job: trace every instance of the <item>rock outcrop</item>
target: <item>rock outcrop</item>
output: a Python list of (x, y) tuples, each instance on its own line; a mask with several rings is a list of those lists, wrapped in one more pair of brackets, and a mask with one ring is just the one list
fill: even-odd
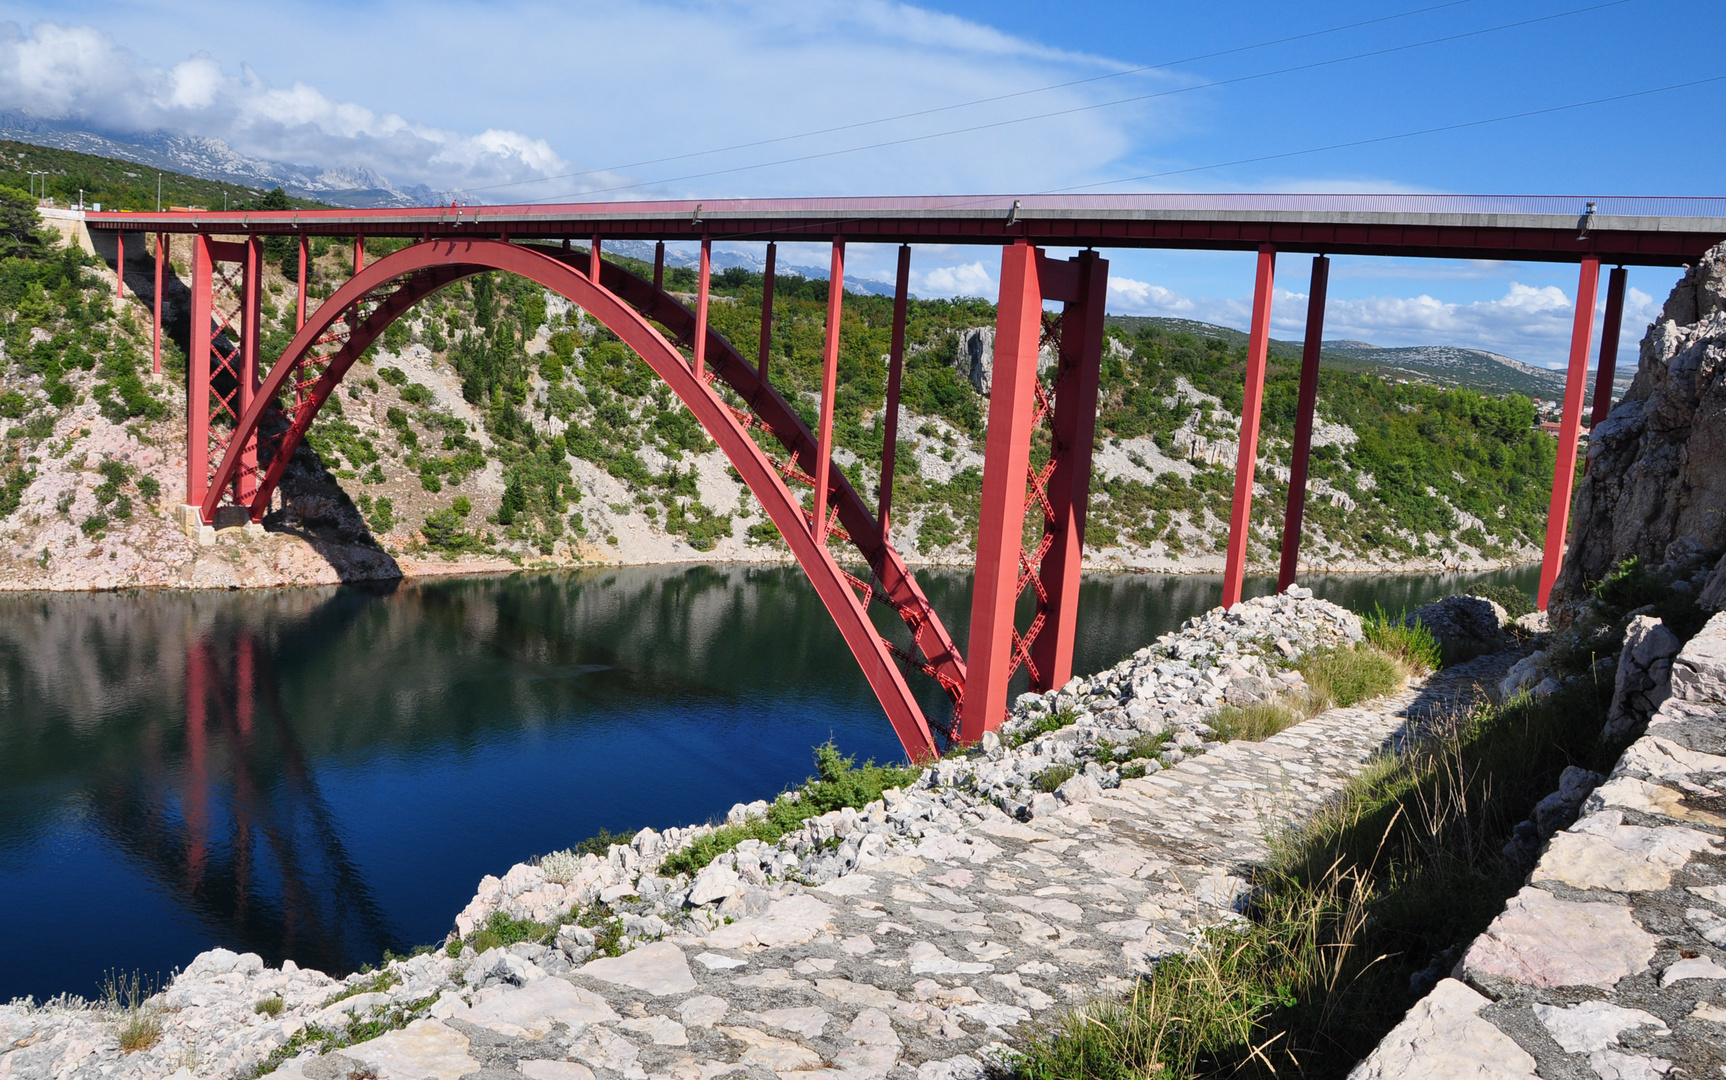
[[(959, 374), (969, 382), (978, 394), (987, 397), (991, 394), (994, 354), (995, 329), (991, 327), (976, 327), (959, 332), (954, 364)], [(1038, 367), (1039, 373), (1052, 366), (1056, 359), (1053, 350), (1045, 343), (1039, 348)]]
[(1726, 326), (1726, 246), (1716, 246), (1684, 274), (1641, 343), (1639, 372), (1626, 396), (1590, 434), (1587, 474), (1578, 488), (1568, 551), (1554, 594), (1554, 612), (1562, 625), (1589, 585), (1631, 556), (1658, 564), (1674, 540), (1690, 537), (1706, 550), (1726, 547)]
[(1423, 625), (1449, 654), (1475, 655), (1505, 648), (1511, 640), (1505, 628), (1512, 624), (1505, 609), (1494, 601), (1479, 596), (1462, 595), (1447, 597), (1420, 607), (1404, 619), (1405, 625)]

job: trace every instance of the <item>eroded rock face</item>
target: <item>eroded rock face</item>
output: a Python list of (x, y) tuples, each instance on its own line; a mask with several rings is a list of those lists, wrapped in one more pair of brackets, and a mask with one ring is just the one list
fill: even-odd
[[(977, 327), (961, 331), (958, 336), (954, 365), (959, 374), (969, 382), (978, 394), (987, 397), (991, 394), (994, 357), (995, 328), (991, 327)], [(1038, 370), (1042, 372), (1053, 365), (1056, 359), (1053, 350), (1045, 343), (1039, 347)]]
[(1553, 609), (1561, 624), (1568, 621), (1567, 607), (1584, 597), (1587, 584), (1600, 579), (1618, 563), (1633, 556), (1658, 564), (1669, 545), (1682, 536), (1695, 539), (1704, 549), (1726, 547), (1726, 332), (1726, 246), (1712, 248), (1679, 282), (1641, 343), (1639, 372), (1626, 396), (1590, 434), (1588, 473), (1578, 488), (1569, 547), (1555, 591)]

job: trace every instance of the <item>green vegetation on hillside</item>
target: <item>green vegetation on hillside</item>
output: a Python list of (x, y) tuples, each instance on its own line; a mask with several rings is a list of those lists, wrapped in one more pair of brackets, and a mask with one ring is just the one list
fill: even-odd
[[(267, 191), (236, 184), (207, 180), (122, 160), (0, 139), (0, 184), (53, 197), (59, 207), (75, 205), (81, 189), (86, 205), (100, 203), (104, 210), (154, 211), (157, 207), (158, 174), (161, 178), (161, 207), (194, 206), (210, 209), (243, 209), (260, 207)], [(323, 205), (312, 201), (281, 196), (289, 207), (312, 207)], [(28, 173), (48, 174), (31, 178)]]
[[(24, 191), (0, 186), (0, 319), (6, 360), (0, 373), (0, 521), (15, 514), (45, 452), (58, 457), (70, 450), (70, 440), (48, 446), (57, 420), (87, 397), (96, 402), (104, 419), (124, 425), (161, 419), (168, 413), (161, 388), (145, 383), (142, 366), (148, 363), (144, 330), (128, 318), (115, 318), (90, 267), (95, 262), (75, 247), (56, 247), (47, 233), (36, 226), (33, 204)], [(112, 521), (131, 517), (133, 493), (153, 500), (156, 482), (149, 477), (134, 479), (135, 470), (119, 461), (86, 462), (104, 481), (94, 488), (100, 508), (79, 522), (85, 536), (99, 536)], [(69, 514), (70, 499), (57, 512)]]

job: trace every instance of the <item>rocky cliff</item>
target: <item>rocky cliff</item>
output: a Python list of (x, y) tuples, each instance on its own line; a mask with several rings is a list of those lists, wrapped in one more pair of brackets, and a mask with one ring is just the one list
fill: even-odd
[(1667, 560), (1667, 547), (1684, 537), (1707, 549), (1726, 548), (1726, 333), (1726, 246), (1716, 246), (1684, 274), (1641, 343), (1639, 372), (1625, 397), (1591, 433), (1587, 473), (1578, 489), (1568, 552), (1554, 595), (1554, 610), (1562, 624), (1590, 586), (1623, 561), (1634, 557), (1656, 565)]

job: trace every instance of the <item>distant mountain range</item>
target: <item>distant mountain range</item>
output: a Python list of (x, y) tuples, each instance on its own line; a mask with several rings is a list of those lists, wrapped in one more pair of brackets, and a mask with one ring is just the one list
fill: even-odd
[(0, 113), (0, 138), (134, 162), (148, 167), (265, 190), (279, 186), (291, 195), (345, 207), (405, 207), (437, 204), (443, 195), (424, 185), (400, 187), (368, 168), (335, 168), (284, 163), (244, 156), (221, 139), (186, 136), (162, 132), (143, 134), (97, 133), (44, 121), (16, 112)]
[[(1563, 372), (1537, 367), (1513, 358), (1483, 350), (1441, 345), (1385, 347), (1355, 340), (1339, 339), (1324, 341), (1320, 360), (1327, 366), (1370, 373), (1385, 378), (1466, 387), (1488, 394), (1518, 393), (1548, 401), (1561, 399), (1565, 389)], [(1137, 325), (1154, 325), (1198, 336), (1220, 338), (1233, 346), (1246, 343), (1248, 335), (1243, 331), (1192, 320), (1161, 317), (1110, 316), (1108, 323), (1130, 328)], [(1270, 351), (1276, 357), (1298, 360), (1302, 351), (1302, 343), (1272, 339)], [(1622, 365), (1614, 387), (1620, 395), (1629, 385), (1635, 368)], [(1592, 399), (1592, 377), (1585, 398)]]

